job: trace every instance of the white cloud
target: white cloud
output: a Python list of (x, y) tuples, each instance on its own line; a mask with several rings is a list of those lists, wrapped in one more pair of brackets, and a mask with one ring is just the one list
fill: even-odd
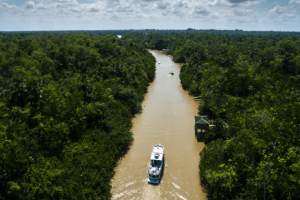
[[(262, 22), (283, 21), (290, 19), (297, 20), (300, 13), (295, 11), (300, 10), (300, 0), (291, 0), (286, 2), (286, 5), (282, 6), (277, 5), (271, 9), (269, 8), (265, 11), (257, 10), (263, 0), (88, 0), (84, 3), (74, 0), (29, 0), (22, 6), (17, 6), (8, 3), (8, 0), (0, 0), (0, 17), (9, 22), (22, 21), (31, 21), (33, 25), (34, 20), (41, 21), (61, 23), (65, 23), (78, 21), (78, 24), (87, 22), (96, 23), (100, 20), (108, 20), (128, 22), (147, 20), (153, 20), (158, 22), (165, 19), (179, 26), (178, 21), (183, 20), (196, 22), (206, 20), (208, 24), (212, 24), (252, 22)], [(150, 23), (144, 23), (145, 28), (153, 25)]]
[(286, 9), (286, 7), (282, 7), (278, 5), (276, 5), (273, 9), (269, 10), (268, 15), (273, 16), (277, 16), (282, 14), (285, 13)]
[(89, 9), (89, 12), (99, 12), (101, 10), (98, 8), (93, 7)]
[(246, 16), (250, 14), (250, 13), (254, 11), (251, 10), (249, 9), (242, 9), (238, 10), (235, 10), (234, 13), (236, 16)]
[(25, 8), (27, 9), (31, 9), (35, 7), (35, 3), (32, 1), (27, 2), (25, 4)]
[(300, 0), (292, 0), (288, 3), (291, 5), (300, 5)]
[(174, 4), (174, 7), (179, 8), (187, 8), (188, 6), (188, 2), (186, 1), (176, 1), (178, 2)]
[(0, 10), (4, 10), (18, 8), (14, 5), (3, 2), (0, 1)]
[(268, 16), (270, 21), (273, 22), (286, 22), (290, 23), (292, 21), (299, 22), (300, 18), (299, 12), (300, 6), (299, 0), (291, 0), (289, 4), (285, 6), (281, 6), (277, 5), (273, 8), (268, 11)]
[(128, 4), (127, 5), (121, 6), (120, 6), (115, 10), (118, 12), (133, 12), (134, 10), (132, 6)]
[(169, 2), (165, 2), (159, 1), (161, 2), (156, 3), (156, 8), (162, 9), (166, 9), (170, 4)]
[(242, 3), (248, 1), (252, 1), (250, 0), (228, 0), (228, 2), (233, 3)]
[(195, 7), (194, 10), (194, 14), (207, 15), (211, 13), (206, 9), (201, 7)]
[[(125, 20), (127, 18), (131, 19), (136, 18), (140, 19), (143, 18), (147, 19), (150, 18), (154, 18), (158, 19), (163, 16), (169, 19), (176, 18), (191, 18), (195, 15), (205, 16), (208, 18), (218, 18), (223, 20), (227, 17), (231, 17), (235, 15), (252, 17), (251, 12), (248, 12), (248, 7), (252, 6), (254, 1), (249, 2), (247, 1), (243, 1), (232, 3), (227, 0), (201, 0), (203, 1), (195, 0), (98, 0), (100, 1), (94, 0), (94, 3), (79, 3), (75, 0), (40, 0), (37, 4), (32, 1), (26, 2), (21, 11), (25, 17), (31, 18), (35, 15), (39, 17), (43, 16), (51, 19), (68, 16), (70, 17), (73, 15), (77, 17), (81, 14), (80, 18), (84, 19), (86, 14), (90, 16), (95, 15), (99, 18), (105, 19), (112, 18), (117, 19), (117, 18)], [(235, 9), (240, 9), (243, 11), (238, 11)]]

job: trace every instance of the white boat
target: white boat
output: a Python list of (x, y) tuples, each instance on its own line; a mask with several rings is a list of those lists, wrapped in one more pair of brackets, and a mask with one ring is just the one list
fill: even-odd
[(157, 63), (160, 64), (160, 62)]
[(164, 161), (164, 147), (159, 144), (160, 145), (155, 145), (153, 148), (150, 159), (150, 163), (148, 173), (148, 181), (149, 183), (158, 184), (160, 180), (161, 179)]

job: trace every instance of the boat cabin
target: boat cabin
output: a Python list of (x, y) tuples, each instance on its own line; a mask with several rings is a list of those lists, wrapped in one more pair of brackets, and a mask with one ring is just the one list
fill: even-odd
[(156, 161), (161, 161), (163, 158), (163, 148), (161, 147), (154, 147), (152, 152), (151, 155), (150, 160), (153, 161), (151, 160), (155, 161), (158, 160)]
[(162, 161), (160, 160), (151, 160), (151, 163), (149, 163), (153, 166), (159, 165), (160, 166)]

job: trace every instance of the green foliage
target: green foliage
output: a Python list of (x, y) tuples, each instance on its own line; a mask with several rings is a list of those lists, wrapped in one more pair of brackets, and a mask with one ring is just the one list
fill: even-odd
[(299, 156), (300, 131), (299, 127), (300, 121), (300, 95), (299, 74), (300, 64), (299, 60), (300, 52), (299, 46), (300, 40), (295, 38), (245, 36), (203, 34), (175, 34), (153, 35), (150, 39), (150, 34), (141, 36), (135, 35), (136, 39), (127, 34), (125, 39), (132, 39), (133, 44), (137, 40), (151, 44), (159, 38), (171, 41), (167, 44), (169, 49), (168, 53), (173, 55), (174, 61), (184, 63), (180, 72), (180, 77), (183, 88), (187, 89), (190, 93), (201, 97), (199, 111), (200, 115), (208, 115), (215, 126), (210, 128), (205, 137), (206, 146), (200, 154), (201, 158), (199, 166), (201, 183), (206, 190), (208, 199), (300, 199)]
[(0, 36), (0, 199), (108, 199), (110, 195), (110, 182), (116, 160), (132, 140), (131, 129), (131, 117), (142, 108), (140, 104), (149, 84), (155, 77), (155, 59), (145, 48), (162, 50), (171, 55), (176, 62), (185, 63), (181, 68), (180, 78), (183, 88), (200, 97), (199, 114), (208, 115), (214, 125), (206, 134), (205, 142), (206, 146), (200, 154), (201, 158), (199, 166), (201, 183), (207, 192), (208, 199), (299, 199), (300, 193), (300, 153), (299, 144), (300, 140), (299, 87), (300, 77), (299, 72), (300, 58), (299, 39), (278, 37), (278, 33), (266, 33), (273, 36), (256, 36), (256, 31), (252, 34), (237, 30), (227, 34), (207, 34), (220, 32), (211, 30), (194, 33), (198, 30), (189, 29), (187, 35), (172, 31), (162, 35), (148, 29), (147, 35), (143, 33), (126, 33), (121, 39), (108, 35), (46, 33), (42, 34), (7, 33)]
[[(181, 70), (180, 78), (184, 87), (194, 94), (201, 95), (199, 110), (200, 114), (209, 115), (216, 127), (210, 129), (206, 136), (206, 145), (201, 153), (200, 170), (201, 182), (208, 194), (208, 199), (299, 199), (300, 192), (299, 171), (299, 158), (297, 153), (299, 149), (299, 131), (300, 117), (297, 111), (300, 107), (299, 102), (299, 93), (300, 89), (297, 79), (299, 67), (297, 59), (300, 53), (295, 41), (287, 38), (274, 42), (275, 38), (249, 38), (245, 37), (243, 42), (239, 41), (231, 41), (230, 45), (220, 42), (220, 36), (215, 36), (215, 44), (205, 50), (206, 57), (204, 61), (193, 61), (189, 58)], [(260, 46), (264, 41), (265, 45)]]
[(131, 121), (132, 116), (141, 109), (140, 104), (150, 82), (155, 78), (155, 59), (145, 48), (135, 45), (120, 44), (118, 38), (110, 35), (100, 36), (85, 34), (55, 34), (51, 33), (22, 35), (10, 33), (1, 37), (0, 48), (0, 145), (0, 199), (110, 199), (110, 181), (113, 174), (113, 168), (117, 160), (133, 139), (130, 130), (132, 126)]

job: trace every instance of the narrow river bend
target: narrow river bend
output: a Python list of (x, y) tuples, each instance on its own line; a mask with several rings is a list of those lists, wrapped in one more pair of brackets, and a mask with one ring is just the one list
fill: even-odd
[[(197, 113), (198, 103), (182, 89), (179, 77), (180, 66), (172, 61), (171, 58), (157, 51), (150, 51), (155, 57), (157, 61), (156, 68), (156, 75), (155, 79), (148, 88), (148, 91), (142, 104), (143, 111), (132, 120), (133, 124), (132, 132), (133, 132), (134, 141), (128, 152), (120, 161), (115, 170), (116, 172), (112, 181), (112, 200), (122, 199), (195, 199), (204, 200), (205, 196), (200, 185), (199, 174), (199, 154), (205, 144), (196, 141), (194, 134), (194, 117)], [(152, 147), (160, 143), (165, 149), (165, 166), (163, 176), (159, 185), (152, 185), (147, 183), (147, 175)], [(173, 76), (168, 75), (170, 71), (174, 72)]]

